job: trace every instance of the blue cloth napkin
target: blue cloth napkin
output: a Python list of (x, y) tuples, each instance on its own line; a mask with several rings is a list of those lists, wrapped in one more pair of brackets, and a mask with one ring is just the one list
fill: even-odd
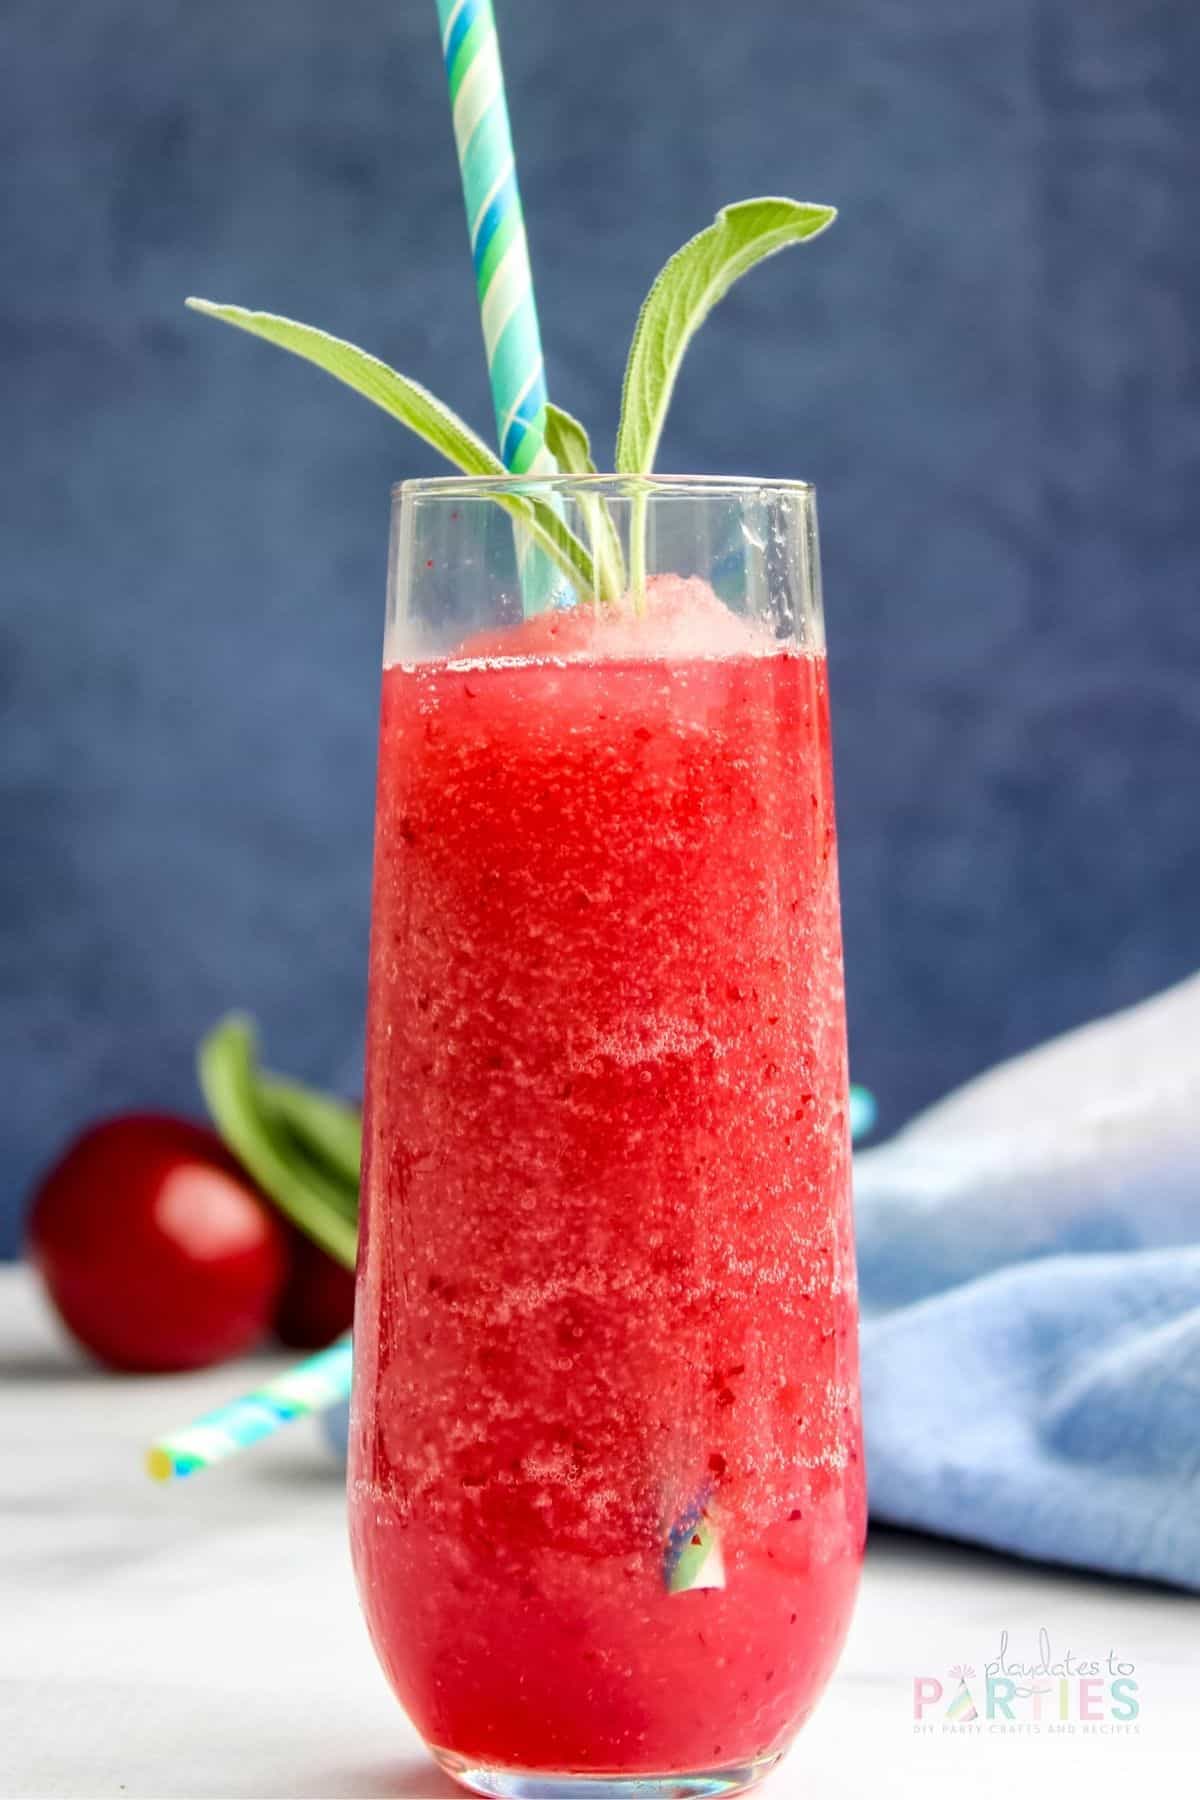
[(1200, 976), (1137, 1007), (1062, 1037), (985, 1075), (922, 1115), (889, 1143), (854, 1159), (870, 1512), (876, 1518), (1032, 1556), (1200, 1588)]

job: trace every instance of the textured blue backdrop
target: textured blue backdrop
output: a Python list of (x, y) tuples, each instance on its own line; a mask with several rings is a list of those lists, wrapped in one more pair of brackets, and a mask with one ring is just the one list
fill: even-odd
[[(1192, 0), (1018, 0), (965, 8), (960, 0), (602, 0), (498, 0), (553, 391), (610, 446), (622, 363), (637, 303), (664, 255), (729, 199), (771, 190), (841, 205), (834, 234), (756, 274), (720, 309), (685, 367), (660, 466), (805, 476), (822, 487), (854, 1061), (891, 1123), (988, 1061), (1199, 965), (1200, 365), (1197, 358), (1200, 12)], [(192, 1041), (229, 1004), (257, 1012), (277, 1063), (349, 1089), (357, 1084), (368, 898), (374, 730), (389, 482), (435, 466), (397, 427), (307, 368), (180, 310), (188, 291), (286, 311), (351, 337), (429, 381), (485, 430), (489, 408), (431, 0), (8, 0), (0, 16), (3, 752), (5, 1058), (0, 1242), (12, 1243), (30, 1175), (70, 1128), (106, 1106), (193, 1103)]]

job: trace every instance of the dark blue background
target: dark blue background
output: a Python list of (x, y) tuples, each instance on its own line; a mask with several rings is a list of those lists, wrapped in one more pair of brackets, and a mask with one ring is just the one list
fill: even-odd
[[(659, 466), (805, 476), (822, 488), (854, 1062), (891, 1124), (988, 1061), (1190, 971), (1200, 962), (1200, 580), (1199, 10), (1193, 0), (743, 0), (498, 0), (552, 390), (610, 449), (624, 353), (639, 300), (665, 255), (729, 199), (778, 191), (841, 206), (833, 234), (760, 270), (725, 302), (688, 359)], [(105, 1107), (194, 1103), (192, 1044), (233, 1003), (257, 1012), (276, 1063), (352, 1090), (358, 1078), (388, 484), (436, 465), (402, 430), (310, 369), (181, 310), (188, 291), (281, 310), (373, 347), (490, 431), (490, 412), (431, 0), (8, 0), (0, 17), (3, 633), (3, 1216), (10, 1245), (31, 1174), (73, 1126)]]

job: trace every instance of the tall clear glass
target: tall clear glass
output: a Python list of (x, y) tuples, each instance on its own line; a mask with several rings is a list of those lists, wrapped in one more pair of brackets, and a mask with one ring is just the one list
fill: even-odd
[[(843, 987), (826, 680), (814, 493), (801, 484), (595, 477), (541, 482), (455, 479), (404, 484), (395, 501), (379, 766), (350, 1484), (354, 1563), (373, 1643), (396, 1693), (442, 1764), (475, 1792), (509, 1796), (733, 1794), (769, 1770), (814, 1705), (835, 1664), (853, 1606), (864, 1532)], [(557, 551), (552, 561), (511, 514), (533, 501)], [(605, 600), (589, 594), (572, 545), (591, 550)]]

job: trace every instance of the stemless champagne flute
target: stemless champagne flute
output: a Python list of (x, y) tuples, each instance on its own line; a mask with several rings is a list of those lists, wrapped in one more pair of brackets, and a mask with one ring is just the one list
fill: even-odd
[[(841, 1648), (856, 1590), (864, 1532), (843, 984), (815, 500), (808, 486), (697, 478), (412, 481), (396, 496), (382, 701), (350, 1482), (354, 1563), (373, 1643), (394, 1689), (441, 1763), (474, 1791), (511, 1796), (722, 1794), (748, 1787), (773, 1765), (817, 1700)], [(547, 501), (563, 524), (638, 573), (624, 599), (596, 603), (530, 569), (530, 544), (501, 506), (522, 495)], [(536, 590), (551, 603), (522, 617)]]

